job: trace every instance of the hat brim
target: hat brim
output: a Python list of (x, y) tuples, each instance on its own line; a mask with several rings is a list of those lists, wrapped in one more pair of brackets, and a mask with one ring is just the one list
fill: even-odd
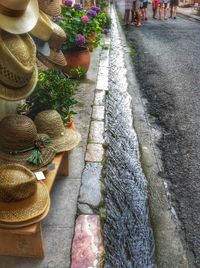
[(38, 69), (36, 63), (35, 65), (35, 69), (31, 78), (28, 84), (27, 84), (23, 87), (19, 88), (15, 88), (4, 85), (0, 83), (0, 98), (5, 99), (3, 100), (15, 101), (24, 99), (28, 97), (34, 90), (37, 82), (38, 74)]
[(76, 130), (68, 128), (66, 128), (65, 131), (64, 135), (56, 139), (52, 139), (53, 143), (52, 145), (55, 149), (57, 153), (58, 153), (71, 150), (77, 146), (81, 140), (81, 136), (79, 132)]
[(61, 64), (62, 65), (59, 65), (53, 62), (48, 60), (47, 57), (46, 57), (39, 53), (37, 53), (37, 58), (49, 69), (53, 70), (57, 70), (62, 71), (65, 67), (67, 65), (67, 61), (65, 65)]
[(31, 225), (41, 221), (42, 220), (47, 216), (50, 208), (50, 199), (49, 197), (47, 206), (44, 212), (40, 215), (29, 220), (20, 222), (8, 222), (10, 223), (6, 222), (6, 223), (2, 221), (0, 221), (0, 227), (3, 228), (19, 228)]
[(54, 1), (50, 2), (48, 5), (48, 6), (45, 4), (43, 0), (41, 1), (39, 1), (39, 6), (41, 10), (50, 16), (54, 16), (52, 17), (60, 15), (61, 11), (61, 7), (58, 0), (57, 2)]
[(49, 202), (50, 202), (49, 192), (47, 186), (43, 183), (45, 182), (38, 181), (37, 184), (37, 191), (34, 197), (34, 200), (28, 199), (21, 201), (15, 202), (16, 204), (16, 208), (14, 203), (10, 204), (11, 203), (4, 203), (0, 202), (0, 221), (5, 222), (21, 222), (29, 220), (34, 218), (40, 215), (44, 212), (47, 207)]
[(39, 15), (39, 10), (38, 1), (34, 0), (30, 0), (26, 10), (22, 16), (18, 17), (13, 17), (0, 14), (0, 28), (10, 33), (15, 34), (22, 34), (27, 33), (32, 30), (35, 26), (37, 22)]
[(32, 171), (42, 171), (47, 170), (47, 165), (53, 160), (56, 153), (54, 148), (52, 147), (46, 147), (41, 149), (42, 159), (43, 157), (43, 163), (40, 165), (35, 165), (28, 162), (27, 159), (31, 156), (32, 152), (32, 150), (30, 151), (24, 152), (16, 155), (7, 153), (0, 150), (0, 165), (4, 164), (8, 164), (15, 163), (20, 164), (26, 167)]

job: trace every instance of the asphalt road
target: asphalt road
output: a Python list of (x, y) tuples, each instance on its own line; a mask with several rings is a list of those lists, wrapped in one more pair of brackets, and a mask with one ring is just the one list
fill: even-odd
[[(192, 262), (196, 267), (200, 267), (200, 23), (184, 18), (177, 17), (177, 20), (157, 21), (150, 18), (140, 29), (133, 26), (126, 28), (127, 37), (130, 44), (136, 51), (136, 55), (133, 61), (135, 66), (136, 73), (142, 94), (148, 100), (147, 107), (148, 113), (161, 128), (162, 137), (158, 144), (161, 152), (164, 169), (162, 176), (168, 183), (169, 188), (171, 195), (172, 203), (175, 209), (183, 231)], [(121, 4), (121, 11), (124, 9)]]

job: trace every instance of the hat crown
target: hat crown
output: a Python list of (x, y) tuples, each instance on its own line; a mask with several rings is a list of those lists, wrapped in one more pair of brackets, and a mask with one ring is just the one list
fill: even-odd
[(37, 189), (36, 179), (34, 174), (29, 170), (23, 166), (18, 164), (12, 164), (8, 165), (4, 165), (0, 167), (0, 201), (3, 202), (14, 202), (23, 200), (33, 196)]
[(26, 116), (13, 114), (13, 115), (6, 116), (6, 117), (1, 120), (0, 125), (0, 146), (2, 150), (7, 150), (11, 152), (13, 152), (17, 150), (21, 150), (28, 149), (32, 147), (34, 147), (34, 143), (37, 138), (37, 131), (35, 126), (32, 120)]
[(65, 130), (63, 122), (60, 115), (57, 111), (53, 110), (47, 110), (41, 112), (36, 115), (34, 122), (36, 126), (38, 133), (44, 133), (48, 135), (49, 137), (53, 139), (58, 138), (64, 135)]
[(22, 11), (26, 10), (27, 7), (30, 1), (31, 0), (1, 0), (1, 5), (12, 10), (18, 10)]
[(35, 69), (36, 55), (36, 48), (34, 43), (31, 38), (28, 34), (21, 35), (17, 35), (6, 33), (8, 32), (0, 31), (0, 52), (1, 56), (0, 69), (0, 81), (4, 84), (12, 87), (19, 88), (25, 86), (29, 82), (32, 77), (33, 73)]

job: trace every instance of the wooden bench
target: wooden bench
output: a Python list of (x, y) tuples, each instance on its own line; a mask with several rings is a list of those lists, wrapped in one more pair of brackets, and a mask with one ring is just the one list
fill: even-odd
[[(26, 227), (18, 228), (0, 228), (0, 255), (18, 256), (27, 257), (33, 257), (44, 258), (44, 249), (42, 233), (41, 222), (39, 222)], [(46, 172), (45, 175), (46, 179), (44, 181), (48, 188), (50, 193), (54, 182), (57, 175), (68, 176), (68, 152), (57, 154), (53, 161), (55, 165), (55, 169)]]

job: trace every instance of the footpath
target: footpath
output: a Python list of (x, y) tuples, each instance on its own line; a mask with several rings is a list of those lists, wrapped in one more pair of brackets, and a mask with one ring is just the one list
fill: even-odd
[(200, 14), (199, 16), (197, 10), (194, 9), (194, 7), (187, 7), (189, 8), (182, 7), (178, 7), (178, 10), (177, 11), (179, 15), (182, 15), (189, 18), (194, 19), (198, 21), (200, 21)]

